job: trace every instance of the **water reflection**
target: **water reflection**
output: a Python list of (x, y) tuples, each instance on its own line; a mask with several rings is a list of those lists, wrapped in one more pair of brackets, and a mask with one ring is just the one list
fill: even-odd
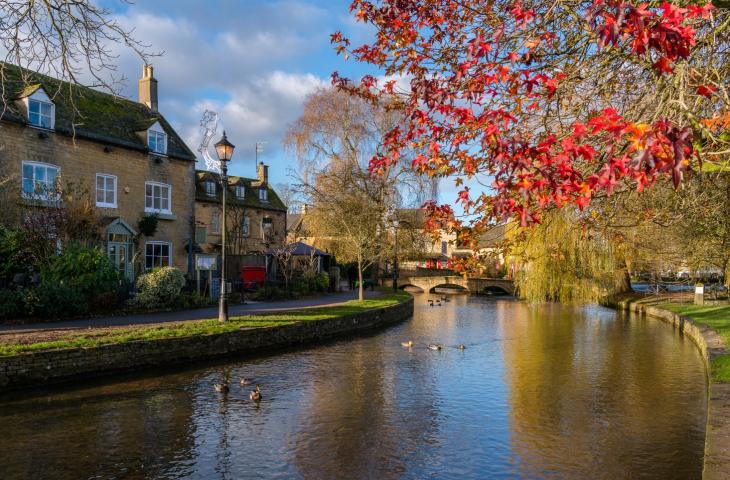
[[(43, 394), (20, 394), (0, 401), (0, 478), (234, 478), (570, 478), (700, 478), (704, 432), (705, 404), (703, 367), (697, 351), (673, 329), (656, 321), (627, 319), (605, 309), (544, 305), (533, 307), (511, 300), (488, 300), (460, 295), (441, 307), (430, 307), (420, 295), (414, 320), (373, 335), (264, 358), (203, 367), (154, 377), (120, 379)], [(240, 375), (261, 383), (264, 399), (258, 406), (247, 399), (251, 386), (241, 388), (235, 383)], [(226, 374), (234, 380), (230, 394), (222, 396), (211, 387)], [(446, 346), (438, 353), (424, 347), (433, 341)], [(414, 340), (413, 349), (402, 348), (400, 341)]]

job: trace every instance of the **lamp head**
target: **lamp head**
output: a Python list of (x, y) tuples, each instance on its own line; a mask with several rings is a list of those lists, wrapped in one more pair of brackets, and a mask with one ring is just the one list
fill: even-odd
[(235, 146), (228, 141), (224, 130), (222, 139), (214, 145), (219, 159), (222, 162), (229, 162), (232, 158)]

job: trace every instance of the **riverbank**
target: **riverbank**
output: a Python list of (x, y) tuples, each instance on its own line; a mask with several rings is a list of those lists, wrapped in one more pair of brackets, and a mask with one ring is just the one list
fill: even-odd
[(730, 306), (696, 306), (688, 304), (675, 304), (643, 299), (629, 298), (617, 302), (617, 307), (623, 310), (646, 315), (662, 320), (678, 328), (696, 344), (700, 351), (707, 367), (708, 387), (708, 414), (706, 431), (703, 479), (710, 480), (730, 478), (730, 382), (730, 351), (727, 347), (730, 336)]
[(0, 336), (0, 392), (14, 389), (104, 375), (126, 370), (163, 365), (178, 364), (235, 354), (246, 354), (274, 348), (280, 348), (319, 341), (397, 322), (410, 317), (413, 312), (413, 299), (408, 293), (400, 292), (361, 302), (354, 301), (331, 307), (305, 309), (294, 312), (233, 317), (225, 325), (214, 319), (152, 325), (85, 329), (81, 331), (32, 332)]

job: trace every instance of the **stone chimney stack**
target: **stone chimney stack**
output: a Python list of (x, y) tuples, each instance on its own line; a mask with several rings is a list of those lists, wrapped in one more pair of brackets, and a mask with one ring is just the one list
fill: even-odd
[(158, 112), (158, 81), (154, 78), (153, 71), (153, 67), (150, 65), (144, 65), (143, 70), (143, 75), (139, 82), (139, 103), (145, 104), (147, 106), (154, 112)]
[(260, 162), (257, 166), (257, 177), (259, 181), (263, 184), (268, 184), (268, 169), (269, 167), (262, 162)]

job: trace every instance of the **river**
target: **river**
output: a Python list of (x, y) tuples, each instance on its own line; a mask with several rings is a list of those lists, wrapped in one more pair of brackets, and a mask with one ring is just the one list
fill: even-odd
[[(260, 358), (237, 360), (174, 371), (131, 375), (44, 391), (18, 392), (0, 399), (0, 479), (70, 479), (95, 478), (142, 479), (289, 479), (490, 479), (494, 478), (617, 479), (692, 479), (701, 477), (707, 398), (704, 366), (695, 345), (672, 327), (657, 320), (633, 318), (598, 306), (528, 305), (517, 300), (454, 296), (440, 307), (429, 307), (425, 295), (417, 295), (414, 319), (373, 334)], [(248, 399), (251, 387), (234, 384), (227, 396), (215, 392), (212, 385), (224, 376), (252, 378), (261, 385), (264, 400), (257, 405)], [(441, 351), (428, 350), (427, 343), (443, 343)], [(409, 339), (416, 344), (410, 350), (400, 345)]]

